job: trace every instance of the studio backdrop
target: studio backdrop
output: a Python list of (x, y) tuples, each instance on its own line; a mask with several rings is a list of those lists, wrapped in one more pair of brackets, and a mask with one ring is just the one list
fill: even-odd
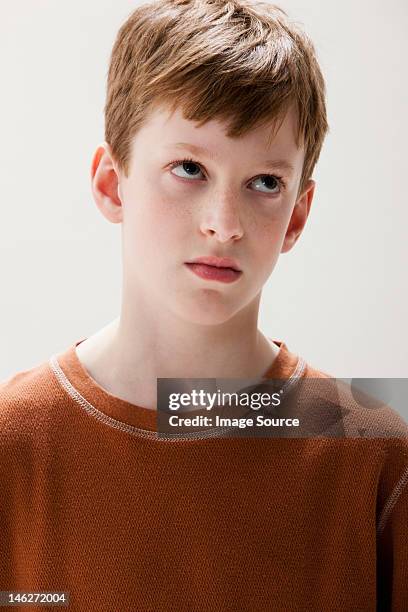
[[(339, 3), (316, 0), (283, 0), (279, 5), (304, 26), (314, 42), (327, 86), (327, 104), (330, 129), (314, 174), (316, 192), (305, 230), (292, 250), (282, 255), (262, 294), (259, 327), (269, 337), (285, 341), (291, 350), (301, 355), (312, 365), (338, 377), (408, 377), (407, 288), (407, 237), (408, 217), (407, 178), (408, 38), (408, 9), (405, 0), (349, 0)], [(1, 200), (0, 253), (1, 291), (0, 314), (0, 379), (33, 366), (81, 338), (88, 337), (119, 314), (121, 283), (120, 226), (108, 223), (97, 209), (91, 193), (90, 164), (97, 145), (104, 140), (103, 108), (109, 56), (116, 32), (137, 3), (126, 0), (72, 0), (69, 4), (47, 0), (21, 0), (0, 4), (1, 113), (0, 182)]]

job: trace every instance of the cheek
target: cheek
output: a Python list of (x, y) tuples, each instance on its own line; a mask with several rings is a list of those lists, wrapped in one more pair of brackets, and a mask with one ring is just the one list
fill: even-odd
[(273, 269), (279, 256), (284, 237), (285, 223), (285, 219), (276, 219), (267, 223), (259, 224), (250, 237), (248, 243), (248, 247), (246, 250), (250, 259), (250, 267), (258, 272), (262, 278), (267, 278)]
[(171, 189), (163, 176), (163, 180), (155, 185), (149, 184), (149, 191), (145, 193), (145, 199), (143, 206), (146, 213), (146, 224), (154, 228), (158, 239), (164, 243), (171, 243), (173, 239), (191, 234), (192, 212), (192, 199), (191, 192), (188, 198), (185, 190), (176, 189), (173, 184)]
[(126, 241), (132, 251), (139, 253), (147, 260), (152, 262), (159, 261), (163, 252), (167, 258), (170, 248), (174, 252), (181, 249), (186, 237), (191, 233), (191, 228), (186, 211), (182, 212), (180, 207), (164, 198), (161, 193), (144, 192), (143, 194), (139, 193), (127, 208), (124, 218)]
[(279, 244), (278, 237), (272, 233), (265, 235), (258, 235), (257, 239), (254, 243), (253, 251), (257, 261), (258, 265), (263, 268), (267, 268), (270, 264), (271, 260), (274, 260), (276, 253), (279, 249)]

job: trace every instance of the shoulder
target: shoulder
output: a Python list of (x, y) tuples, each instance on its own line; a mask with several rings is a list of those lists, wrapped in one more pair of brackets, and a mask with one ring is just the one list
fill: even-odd
[(396, 529), (395, 525), (407, 525), (408, 515), (408, 424), (396, 408), (381, 400), (381, 396), (387, 396), (386, 390), (380, 386), (393, 383), (388, 379), (353, 379), (349, 382), (344, 379), (338, 379), (325, 372), (307, 365), (302, 386), (306, 409), (319, 416), (324, 423), (325, 429), (323, 434), (332, 437), (355, 438), (350, 447), (363, 449), (367, 465), (374, 461), (374, 455), (379, 458), (377, 477), (377, 510), (378, 514), (377, 531), (378, 535), (386, 534), (388, 529)]
[(0, 382), (0, 443), (1, 447), (40, 437), (47, 428), (50, 418), (50, 410), (56, 403), (61, 395), (59, 387), (56, 383), (55, 377), (47, 360), (29, 369), (20, 371)]
[(384, 379), (351, 379), (337, 378), (324, 371), (306, 364), (300, 387), (300, 395), (303, 415), (314, 415), (316, 419), (327, 425), (326, 434), (343, 437), (398, 439), (403, 441), (402, 448), (408, 444), (408, 424), (396, 408), (381, 399), (384, 394), (382, 384), (388, 382)]

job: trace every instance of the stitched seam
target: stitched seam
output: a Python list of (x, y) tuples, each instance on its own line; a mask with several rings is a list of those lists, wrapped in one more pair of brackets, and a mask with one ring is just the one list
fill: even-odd
[(166, 441), (179, 440), (179, 439), (186, 440), (215, 436), (220, 434), (220, 430), (210, 430), (206, 435), (201, 432), (193, 432), (187, 437), (183, 434), (172, 433), (166, 434), (166, 438), (154, 431), (146, 430), (120, 421), (100, 411), (84, 398), (72, 385), (59, 365), (56, 354), (49, 359), (49, 364), (59, 383), (72, 399), (83, 408), (86, 412), (100, 421), (110, 426), (133, 435), (139, 436), (150, 439), (165, 439)]
[(289, 379), (283, 384), (282, 390), (285, 391), (298, 382), (298, 378), (299, 378), (304, 374), (306, 367), (306, 363), (302, 357), (299, 357), (297, 363), (296, 367), (293, 373)]
[[(149, 439), (168, 441), (205, 439), (213, 437), (222, 437), (223, 434), (236, 429), (235, 427), (229, 427), (213, 428), (203, 432), (192, 432), (187, 436), (182, 433), (172, 433), (160, 434), (157, 432), (136, 427), (113, 418), (99, 410), (81, 395), (68, 379), (59, 364), (56, 353), (50, 358), (48, 363), (59, 384), (67, 394), (89, 414), (98, 420), (107, 425), (133, 435)], [(301, 375), (305, 370), (306, 364), (303, 358), (299, 357), (296, 367), (292, 375), (283, 385), (284, 390), (296, 383)]]
[(390, 515), (393, 509), (401, 495), (408, 481), (408, 466), (403, 473), (400, 479), (394, 488), (385, 505), (383, 509), (379, 520), (377, 530), (379, 536), (384, 530), (386, 522)]

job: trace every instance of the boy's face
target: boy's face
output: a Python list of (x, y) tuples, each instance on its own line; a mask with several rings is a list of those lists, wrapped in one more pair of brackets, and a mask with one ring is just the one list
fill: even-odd
[[(298, 149), (295, 142), (295, 113), (290, 111), (271, 142), (269, 129), (260, 127), (235, 140), (225, 136), (224, 125), (214, 120), (198, 128), (178, 111), (171, 116), (167, 108), (156, 109), (134, 138), (128, 178), (119, 172), (106, 144), (97, 148), (93, 162), (93, 192), (99, 208), (111, 222), (122, 222), (123, 286), (123, 299), (134, 305), (143, 302), (155, 311), (165, 308), (189, 321), (204, 324), (221, 324), (246, 307), (257, 311), (262, 288), (272, 272), (280, 253), (290, 250), (303, 228), (309, 212), (314, 190), (314, 181), (309, 181), (302, 193), (298, 195), (304, 157), (303, 149)], [(195, 258), (210, 255), (234, 258), (242, 272), (235, 282), (227, 283), (199, 278), (185, 263)], [(207, 149), (208, 153), (190, 149), (188, 145)], [(193, 162), (173, 163), (184, 158), (191, 158)]]

